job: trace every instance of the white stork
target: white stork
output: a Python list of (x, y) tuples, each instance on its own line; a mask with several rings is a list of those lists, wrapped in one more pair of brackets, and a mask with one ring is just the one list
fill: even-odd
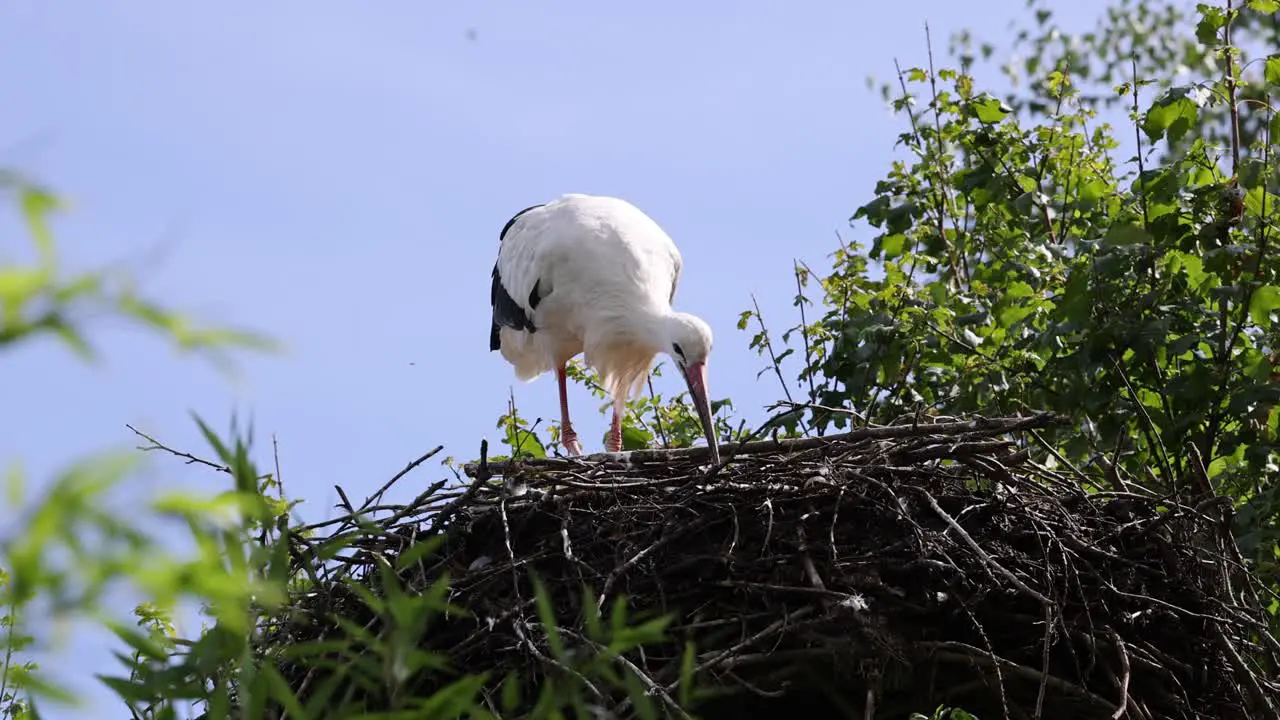
[(612, 197), (567, 194), (551, 202), (526, 208), (509, 220), (500, 233), (500, 249), (492, 274), (492, 324), (489, 350), (500, 350), (520, 380), (528, 382), (548, 371), (556, 371), (559, 389), (562, 445), (572, 455), (583, 454), (568, 412), (565, 364), (579, 353), (600, 375), (613, 403), (613, 415), (605, 447), (611, 453), (622, 449), (621, 422), (625, 401), (640, 392), (656, 353), (669, 353), (685, 378), (715, 463), (721, 461), (707, 393), (707, 363), (713, 340), (709, 324), (693, 315), (671, 309), (683, 262), (677, 247), (657, 223), (629, 202)]

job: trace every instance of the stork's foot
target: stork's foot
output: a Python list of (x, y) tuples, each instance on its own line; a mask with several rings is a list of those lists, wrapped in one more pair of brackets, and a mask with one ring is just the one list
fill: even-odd
[(567, 454), (571, 456), (579, 456), (583, 454), (582, 449), (576, 434), (571, 431), (566, 433), (562, 433), (561, 443)]
[(605, 449), (608, 452), (614, 453), (621, 452), (623, 448), (621, 433), (610, 432), (606, 438)]
[(614, 399), (614, 408), (609, 430), (606, 435), (605, 448), (607, 452), (616, 453), (623, 451), (622, 426), (622, 417), (624, 410), (623, 404), (620, 399)]

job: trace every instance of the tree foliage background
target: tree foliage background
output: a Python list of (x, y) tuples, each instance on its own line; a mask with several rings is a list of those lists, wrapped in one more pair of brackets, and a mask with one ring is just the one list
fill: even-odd
[[(798, 261), (785, 281), (796, 283), (796, 318), (771, 328), (757, 308), (744, 309), (739, 327), (784, 395), (765, 422), (749, 427), (725, 398), (716, 403), (723, 437), (811, 434), (917, 414), (963, 415), (1055, 411), (1073, 422), (1044, 436), (1046, 461), (1071, 470), (1087, 488), (1127, 493), (1136, 487), (1179, 496), (1219, 494), (1232, 499), (1235, 532), (1248, 568), (1280, 590), (1280, 367), (1280, 264), (1276, 260), (1276, 93), (1280, 86), (1279, 0), (1253, 0), (1197, 4), (1120, 0), (1085, 34), (1062, 31), (1047, 0), (1027, 0), (1027, 19), (1005, 47), (962, 32), (911, 55), (878, 90), (902, 117), (901, 160), (889, 167), (871, 196), (851, 204), (851, 226), (821, 270)], [(28, 660), (33, 619), (66, 614), (95, 618), (121, 639), (120, 674), (102, 678), (136, 717), (227, 716), (230, 710), (280, 702), (295, 717), (327, 717), (341, 709), (332, 692), (304, 706), (282, 681), (271, 659), (251, 652), (257, 622), (307, 583), (286, 564), (291, 502), (252, 452), (252, 428), (219, 434), (198, 418), (211, 460), (233, 482), (218, 497), (163, 496), (146, 512), (123, 518), (104, 511), (99, 499), (133, 469), (136, 456), (92, 457), (75, 463), (31, 504), (20, 526), (0, 531), (0, 718), (35, 717), (40, 701), (72, 699)], [(128, 281), (103, 273), (63, 276), (48, 215), (59, 207), (55, 194), (8, 173), (1, 186), (30, 231), (25, 249), (7, 240), (0, 270), (0, 353), (50, 333), (87, 359), (93, 354), (80, 329), (87, 309), (128, 316), (198, 353), (270, 346), (256, 334), (201, 325), (131, 291)], [(418, 670), (444, 671), (448, 660), (415, 650), (414, 638), (447, 603), (443, 584), (435, 593), (367, 599), (399, 631), (375, 638), (357, 631), (322, 648), (296, 648), (298, 655), (337, 653), (358, 680), (396, 686)], [(651, 394), (629, 407), (627, 445), (690, 445), (699, 435), (684, 398)], [(459, 677), (435, 698), (400, 697), (400, 708), (451, 717), (463, 709), (485, 716), (481, 687), (492, 678)], [(511, 453), (545, 454), (558, 448), (557, 427), (532, 428), (513, 405), (499, 421)], [(198, 551), (172, 555), (146, 529), (158, 517), (179, 517)], [(534, 714), (543, 718), (586, 703), (580, 684), (546, 687)], [(575, 657), (582, 682), (635, 683), (610, 657)], [(122, 580), (149, 598), (127, 619), (103, 603), (104, 589)], [(200, 604), (208, 621), (194, 638), (177, 638), (169, 617), (181, 601)], [(621, 616), (599, 640), (615, 650), (654, 638), (661, 624), (632, 629)], [(26, 502), (20, 473), (11, 471), (8, 502)], [(575, 381), (594, 388), (592, 373), (577, 367)]]

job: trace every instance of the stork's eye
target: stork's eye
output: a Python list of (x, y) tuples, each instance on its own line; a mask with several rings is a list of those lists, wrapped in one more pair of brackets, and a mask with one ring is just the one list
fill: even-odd
[(682, 360), (686, 358), (682, 349), (678, 343), (673, 343), (673, 350)]

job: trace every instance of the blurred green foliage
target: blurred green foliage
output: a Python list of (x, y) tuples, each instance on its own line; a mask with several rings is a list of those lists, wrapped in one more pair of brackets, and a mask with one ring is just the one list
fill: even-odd
[(24, 263), (15, 247), (0, 256), (0, 352), (41, 335), (54, 335), (83, 360), (97, 356), (86, 336), (86, 321), (90, 318), (119, 318), (144, 326), (182, 350), (198, 352), (225, 365), (227, 351), (235, 349), (276, 350), (278, 345), (262, 334), (236, 328), (206, 326), (136, 292), (131, 277), (103, 269), (67, 274), (62, 267), (60, 249), (51, 228), (54, 215), (66, 208), (64, 203), (48, 189), (13, 172), (0, 171), (0, 196), (8, 196), (20, 214), (31, 241), (30, 259)]

